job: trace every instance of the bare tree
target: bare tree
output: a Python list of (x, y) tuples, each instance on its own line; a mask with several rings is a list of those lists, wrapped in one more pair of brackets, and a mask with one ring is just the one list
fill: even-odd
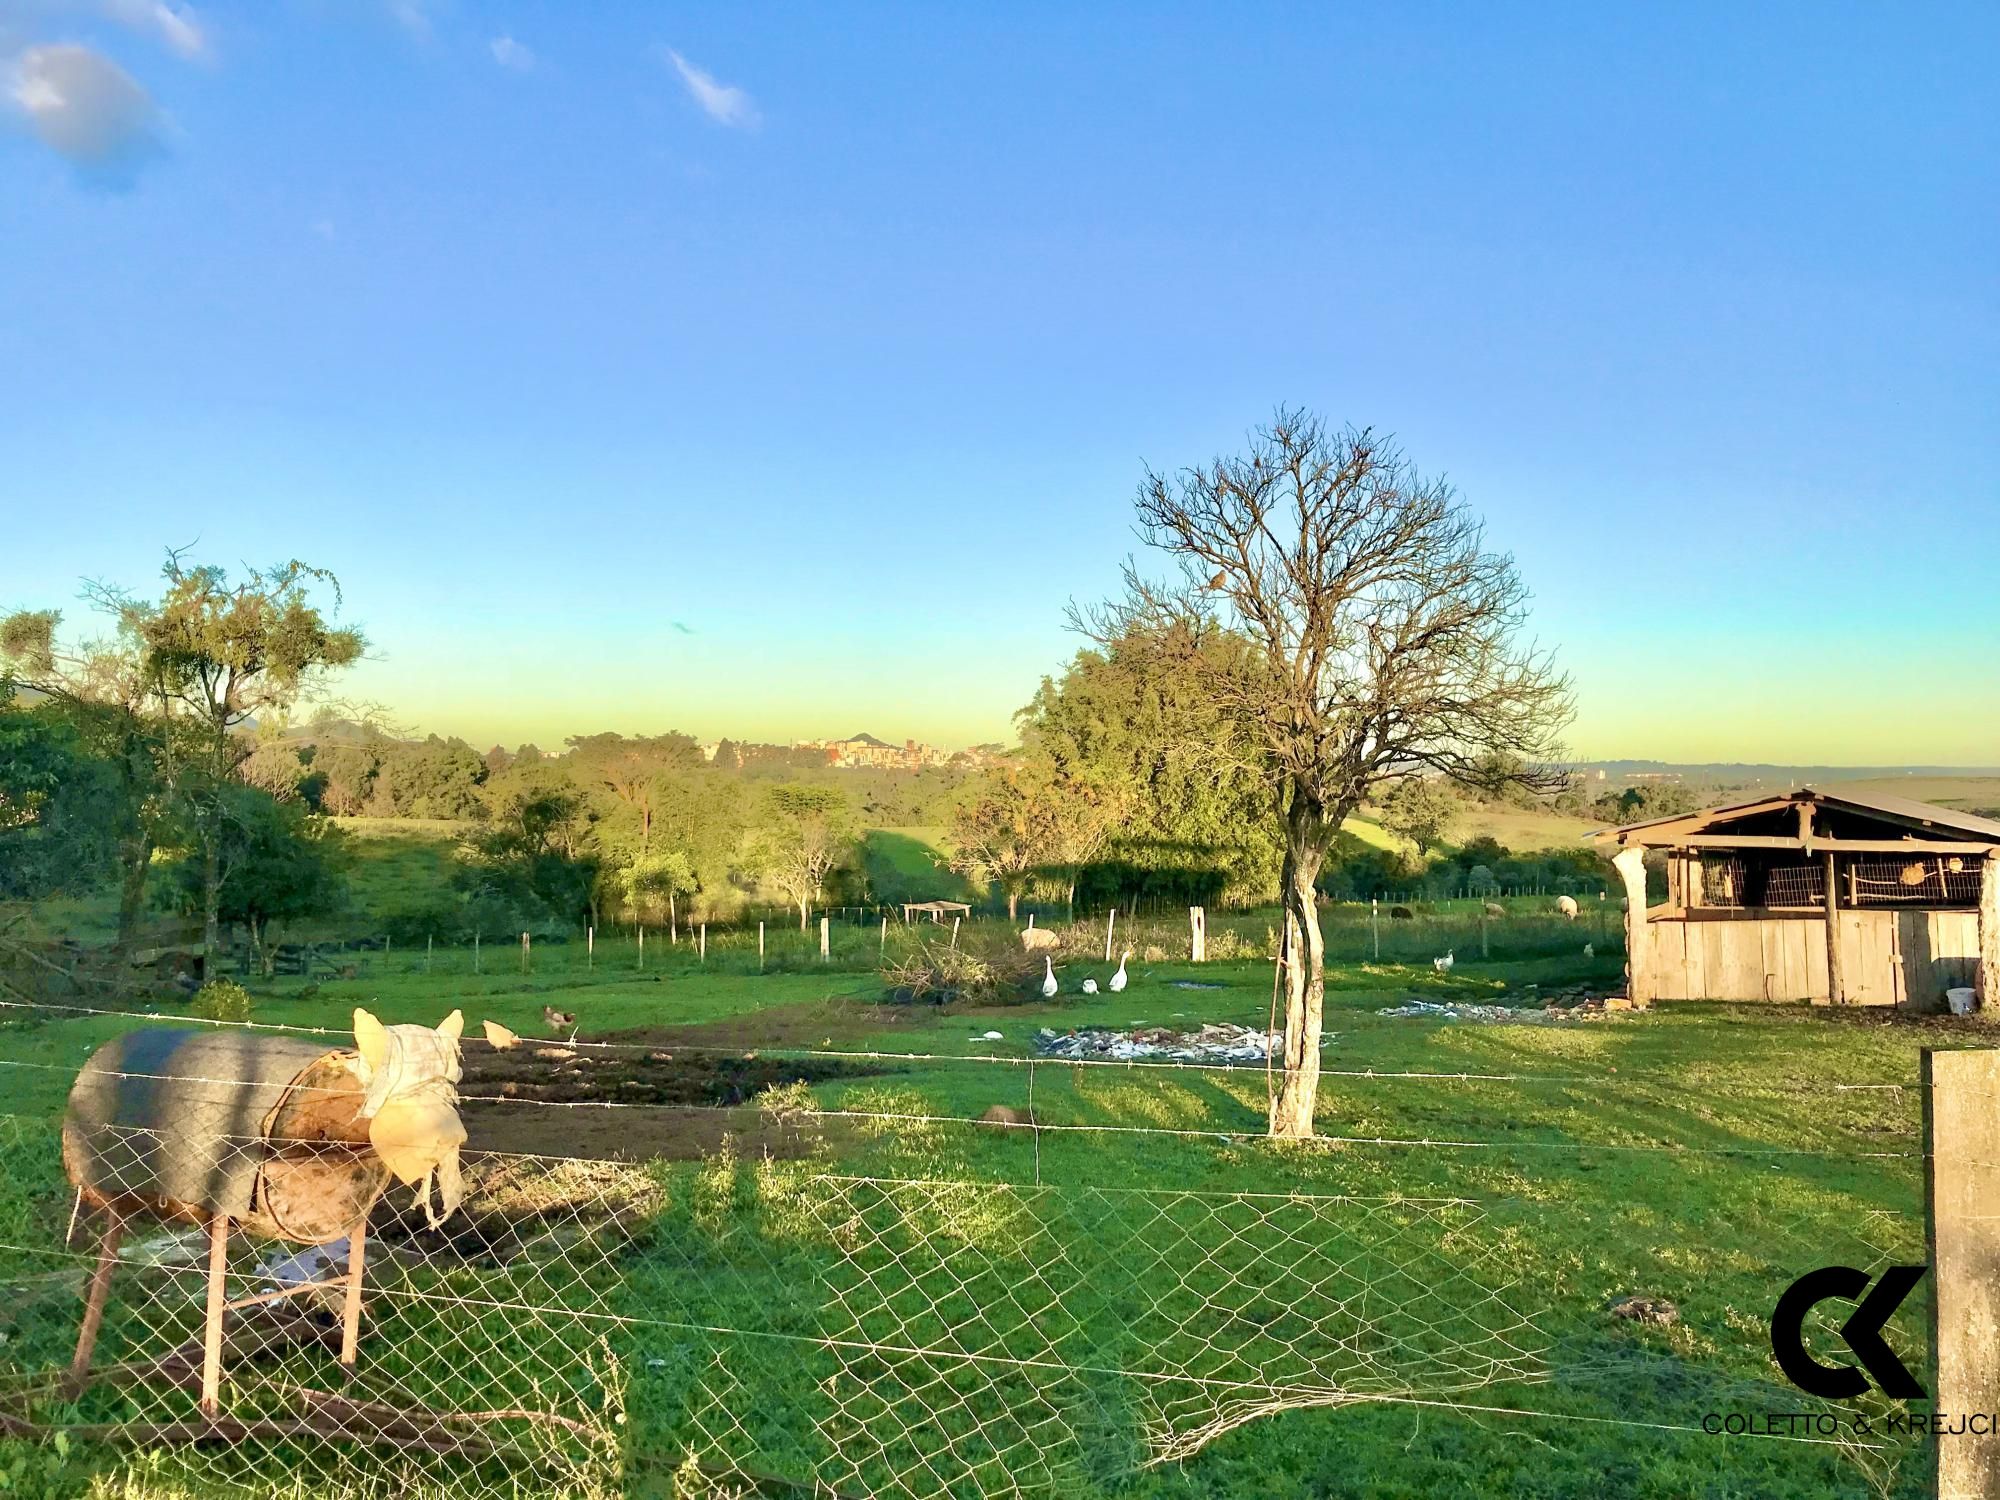
[(1528, 596), (1510, 556), (1487, 550), (1482, 526), (1443, 479), (1425, 479), (1392, 445), (1363, 430), (1332, 430), (1307, 413), (1280, 409), (1270, 425), (1251, 433), (1248, 452), (1171, 476), (1148, 470), (1136, 500), (1140, 536), (1176, 560), (1178, 580), (1152, 581), (1127, 562), (1124, 597), (1093, 611), (1072, 611), (1074, 624), (1099, 640), (1150, 638), (1197, 670), (1200, 642), (1227, 631), (1250, 643), (1240, 671), (1207, 671), (1202, 678), (1223, 714), (1241, 729), (1239, 745), (1267, 784), (1282, 832), (1284, 1076), (1269, 1117), (1274, 1137), (1312, 1136), (1324, 993), (1324, 953), (1314, 883), (1342, 822), (1376, 787), (1414, 774), (1433, 773), (1474, 784), (1498, 775), (1539, 787), (1561, 782), (1549, 768), (1571, 710), (1569, 686), (1546, 651), (1517, 642)]

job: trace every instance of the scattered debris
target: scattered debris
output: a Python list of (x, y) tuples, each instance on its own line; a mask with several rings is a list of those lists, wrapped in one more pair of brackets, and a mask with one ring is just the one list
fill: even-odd
[(1137, 1028), (1128, 1032), (1096, 1027), (1065, 1032), (1039, 1029), (1032, 1040), (1036, 1051), (1046, 1056), (1129, 1061), (1153, 1059), (1223, 1063), (1263, 1063), (1282, 1044), (1282, 1033), (1271, 1033), (1231, 1023), (1209, 1023), (1193, 1033), (1166, 1028)]
[(1455, 1021), (1469, 1021), (1485, 1023), (1542, 1023), (1567, 1017), (1560, 1011), (1470, 1002), (1440, 1003), (1412, 1000), (1398, 1006), (1379, 1009), (1377, 1015), (1392, 1017), (1416, 1017)]
[(1606, 1013), (1627, 1012), (1646, 1008), (1623, 996), (1606, 996), (1591, 986), (1578, 984), (1541, 993), (1538, 986), (1530, 983), (1519, 992), (1505, 995), (1497, 1002), (1436, 1002), (1413, 998), (1400, 1005), (1377, 1010), (1378, 1015), (1487, 1023), (1544, 1023), (1554, 1021), (1587, 1021), (1602, 1018)]
[(1677, 1306), (1666, 1298), (1648, 1294), (1637, 1294), (1620, 1299), (1611, 1304), (1608, 1310), (1613, 1317), (1665, 1327), (1677, 1325), (1680, 1317)]

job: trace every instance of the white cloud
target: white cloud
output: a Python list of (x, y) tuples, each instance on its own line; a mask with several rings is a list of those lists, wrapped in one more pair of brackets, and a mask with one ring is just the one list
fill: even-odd
[(505, 68), (524, 72), (532, 70), (537, 60), (531, 49), (508, 35), (493, 37), (489, 44), (495, 62)]
[(117, 65), (86, 46), (66, 43), (29, 47), (13, 62), (6, 95), (36, 136), (85, 175), (109, 186), (127, 185), (141, 163), (164, 152), (161, 114), (147, 91)]
[(388, 8), (392, 16), (406, 31), (419, 40), (427, 40), (432, 34), (432, 21), (426, 6), (426, 0), (389, 0)]
[(104, 11), (112, 19), (135, 30), (150, 33), (184, 58), (197, 59), (207, 55), (208, 37), (192, 7), (165, 0), (105, 0)]
[(759, 114), (749, 94), (741, 88), (722, 83), (672, 49), (667, 49), (667, 56), (679, 74), (690, 96), (708, 116), (722, 125), (734, 128), (754, 128), (759, 122)]

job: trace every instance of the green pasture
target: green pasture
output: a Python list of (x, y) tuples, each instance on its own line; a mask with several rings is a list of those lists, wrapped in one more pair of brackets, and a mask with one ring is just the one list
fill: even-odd
[[(888, 1005), (872, 963), (880, 927), (841, 924), (830, 963), (817, 959), (817, 933), (769, 930), (762, 973), (751, 936), (712, 934), (705, 964), (688, 945), (606, 943), (485, 952), (476, 975), (466, 954), (358, 953), (355, 977), (254, 984), (257, 1020), (344, 1031), (357, 1003), (392, 1021), (434, 1022), (452, 1008), (545, 1038), (544, 1005), (575, 1014), (582, 1040), (642, 1035), (688, 1068), (720, 1056), (891, 1053), (737, 1110), (745, 1142), (772, 1109), (804, 1121), (806, 1155), (772, 1161), (726, 1143), (700, 1160), (646, 1161), (645, 1110), (628, 1115), (631, 1168), (659, 1186), (658, 1212), (590, 1243), (587, 1270), (511, 1290), (563, 1299), (585, 1284), (618, 1310), (620, 1453), (603, 1485), (634, 1494), (744, 1493), (716, 1475), (748, 1469), (770, 1494), (813, 1482), (850, 1495), (900, 1484), (1109, 1496), (1810, 1496), (1920, 1493), (1922, 1455), (1703, 1435), (1708, 1410), (1800, 1409), (1770, 1363), (1765, 1320), (1779, 1290), (1815, 1265), (1922, 1260), (1918, 1049), (1964, 1039), (1948, 1025), (1785, 1007), (1678, 1007), (1565, 1024), (1475, 1024), (1376, 1014), (1410, 999), (1528, 1002), (1541, 990), (1616, 978), (1617, 955), (1582, 956), (1579, 926), (1529, 916), (1491, 925), (1488, 960), (1463, 943), (1449, 977), (1425, 953), (1465, 913), (1431, 912), (1395, 927), (1399, 958), (1356, 952), (1367, 925), (1335, 911), (1318, 1145), (1282, 1147), (1263, 1140), (1264, 1071), (1078, 1066), (1032, 1059), (1036, 1028), (1263, 1024), (1272, 999), (1269, 962), (1135, 958), (1125, 994), (1082, 997), (1080, 979), (1104, 974), (1100, 927), (1066, 934), (1059, 998), (978, 1009)], [(0, 1028), (0, 1082), (24, 1138), (5, 1180), (9, 1221), (57, 1234), (69, 1206), (47, 1130), (83, 1057), (127, 1020), (50, 1014)], [(1249, 1368), (1272, 1380), (1334, 1377), (1377, 1399), (1226, 1424), (1188, 1456), (1158, 1461), (1164, 1443), (1216, 1419), (1212, 1386)], [(11, 1443), (23, 1493), (127, 1493), (121, 1454)], [(11, 1330), (0, 1357), (17, 1369), (63, 1359), (75, 1304), (60, 1298)], [(510, 1348), (528, 1335), (497, 1312), (432, 1335), (452, 1348)], [(139, 1494), (208, 1494), (220, 1469), (164, 1458)], [(1681, 1315), (1672, 1328), (1619, 1322), (1606, 1305), (1635, 1291), (1671, 1298)], [(544, 1150), (569, 1151), (578, 1111), (543, 1110)], [(1922, 1310), (1910, 1307), (1894, 1335), (1917, 1365)], [(976, 1123), (992, 1105), (1008, 1105), (1040, 1129)], [(28, 1274), (34, 1257), (0, 1251), (0, 1278)], [(579, 1323), (564, 1354), (582, 1371), (592, 1347)], [(580, 1407), (609, 1399), (578, 1372)], [(891, 925), (892, 943), (944, 940)], [(396, 1314), (422, 1334), (424, 1302)]]

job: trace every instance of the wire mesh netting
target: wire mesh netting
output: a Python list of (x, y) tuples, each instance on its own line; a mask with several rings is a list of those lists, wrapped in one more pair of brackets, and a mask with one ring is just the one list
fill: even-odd
[[(1408, 1400), (1524, 1414), (1625, 1407), (1632, 1420), (1680, 1426), (1697, 1410), (1773, 1394), (1753, 1364), (1680, 1359), (1605, 1336), (1601, 1305), (1582, 1307), (1543, 1239), (1553, 1215), (1596, 1212), (1520, 1194), (1401, 1197), (879, 1177), (838, 1173), (824, 1152), (802, 1160), (745, 1159), (726, 1146), (701, 1162), (625, 1162), (468, 1152), (461, 1208), (439, 1228), (392, 1190), (351, 1233), (320, 1247), (228, 1234), (216, 1410), (201, 1408), (214, 1239), (208, 1226), (131, 1217), (116, 1250), (88, 1387), (64, 1383), (107, 1214), (68, 1196), (56, 1129), (40, 1120), (0, 1119), (0, 1284), (6, 1288), (0, 1415), (18, 1431), (41, 1425), (128, 1445), (207, 1488), (310, 1495), (627, 1493), (655, 1468), (678, 1494), (745, 1493), (770, 1485), (845, 1495), (1077, 1494), (1193, 1453), (1243, 1423), (1289, 1410)], [(1833, 1193), (1771, 1212), (1763, 1277), (1780, 1285), (1803, 1260), (1882, 1266), (1916, 1254), (1922, 1222), (1901, 1209), (1851, 1213)], [(1659, 1277), (1686, 1254), (1687, 1239), (1634, 1204), (1607, 1211), (1603, 1225)], [(101, 1128), (92, 1149), (116, 1173), (167, 1148), (157, 1131)], [(354, 1238), (364, 1247), (354, 1364), (342, 1364)], [(264, 1159), (273, 1143), (244, 1137), (228, 1148)], [(1860, 1459), (1892, 1467), (1901, 1455), (1862, 1445)]]

